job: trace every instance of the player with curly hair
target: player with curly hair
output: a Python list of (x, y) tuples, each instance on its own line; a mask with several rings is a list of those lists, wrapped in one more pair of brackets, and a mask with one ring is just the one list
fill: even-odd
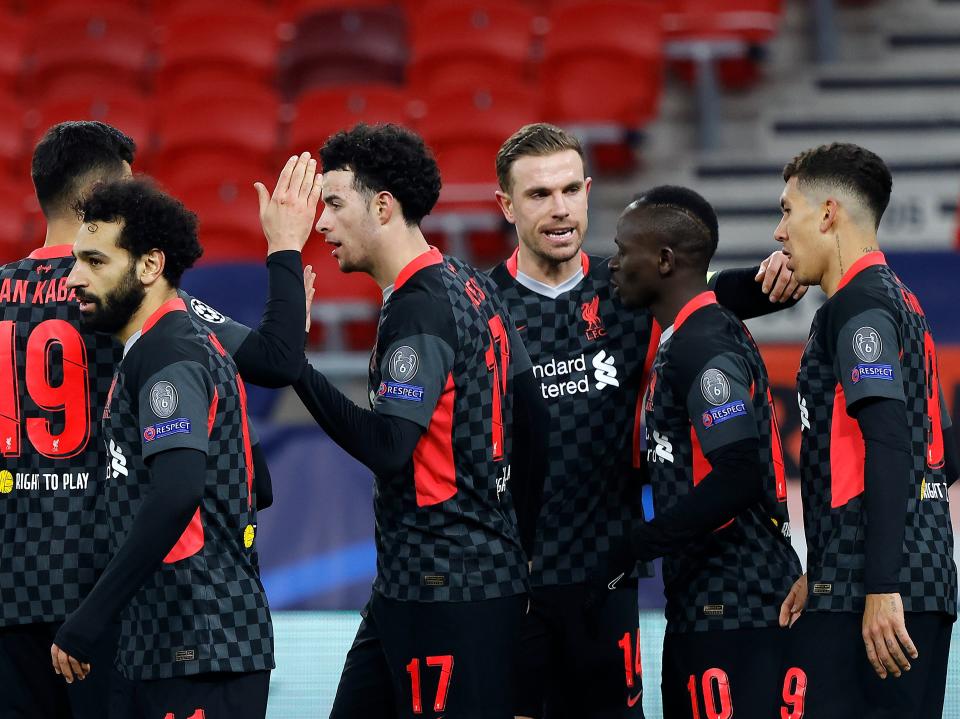
[(531, 549), (546, 455), (544, 438), (531, 434), (546, 423), (546, 410), (536, 392), (529, 359), (492, 282), (484, 274), (428, 245), (418, 225), (439, 198), (440, 175), (433, 157), (417, 134), (393, 125), (360, 125), (332, 137), (321, 150), (324, 209), (317, 224), (344, 272), (363, 271), (383, 289), (384, 302), (369, 372), (370, 409), (361, 409), (333, 388), (324, 376), (306, 364), (295, 389), (328, 436), (375, 473), (374, 503), (376, 520), (377, 576), (355, 641), (347, 656), (331, 717), (425, 717), (504, 719), (512, 717), (513, 658), (527, 594), (527, 553)]

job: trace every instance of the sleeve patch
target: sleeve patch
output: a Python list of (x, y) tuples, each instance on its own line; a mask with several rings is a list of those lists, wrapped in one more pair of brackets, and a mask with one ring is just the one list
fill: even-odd
[(389, 374), (396, 383), (405, 384), (409, 382), (415, 377), (419, 368), (420, 361), (417, 352), (410, 346), (405, 345), (398, 348), (391, 357), (389, 363)]
[(702, 414), (702, 422), (704, 427), (708, 429), (716, 425), (741, 416), (747, 416), (748, 412), (744, 401), (740, 400), (736, 400), (711, 409)]
[(726, 376), (719, 369), (711, 368), (704, 371), (701, 377), (700, 382), (701, 392), (705, 400), (714, 406), (721, 407), (729, 401), (731, 392), (730, 383)]
[(861, 381), (866, 380), (880, 380), (893, 382), (894, 378), (894, 371), (892, 365), (888, 364), (866, 363), (862, 363), (855, 366), (851, 372), (851, 380), (853, 384), (857, 384)]
[(387, 381), (389, 382), (382, 382), (378, 388), (377, 395), (386, 399), (395, 399), (412, 402), (423, 402), (424, 398), (424, 387), (398, 382)]
[(208, 323), (224, 323), (226, 319), (225, 315), (201, 301), (195, 298), (191, 298), (190, 302), (192, 310), (199, 318)]
[[(882, 341), (879, 332), (874, 328), (869, 326), (859, 327), (853, 335), (852, 342), (854, 352), (861, 361), (868, 364), (873, 363), (880, 357), (882, 350)], [(891, 375), (888, 379), (892, 379)]]
[(168, 418), (176, 411), (178, 404), (178, 394), (176, 389), (170, 382), (164, 381), (157, 381), (150, 390), (150, 404), (153, 411), (159, 418), (164, 419)]
[(150, 442), (175, 434), (189, 434), (191, 431), (191, 421), (187, 418), (175, 418), (177, 419), (168, 420), (148, 426), (143, 429), (143, 438), (145, 442)]

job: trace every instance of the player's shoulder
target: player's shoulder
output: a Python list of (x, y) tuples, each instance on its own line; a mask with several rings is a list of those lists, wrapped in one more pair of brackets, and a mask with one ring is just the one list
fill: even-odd
[(741, 323), (730, 311), (717, 304), (713, 304), (696, 311), (686, 319), (670, 340), (669, 351), (669, 361), (682, 376), (696, 373), (720, 356), (745, 356), (746, 339), (745, 332)]
[(228, 317), (214, 307), (199, 299), (194, 297), (182, 289), (178, 289), (178, 295), (183, 301), (187, 312), (192, 318), (200, 321), (206, 324), (222, 324), (228, 321)]
[(166, 313), (149, 326), (133, 344), (123, 362), (125, 371), (148, 376), (167, 366), (182, 362), (196, 362), (205, 366), (208, 364), (209, 352), (194, 322), (185, 311), (175, 311)]
[(832, 335), (837, 333), (850, 321), (863, 316), (876, 315), (888, 318), (894, 322), (899, 309), (893, 293), (889, 291), (896, 276), (891, 273), (885, 273), (879, 268), (870, 267), (860, 273), (825, 302), (821, 309), (822, 313), (821, 321)]

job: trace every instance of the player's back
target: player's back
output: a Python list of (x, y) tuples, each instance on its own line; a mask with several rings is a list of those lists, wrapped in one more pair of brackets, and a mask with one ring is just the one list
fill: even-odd
[(41, 248), (25, 259), (0, 267), (0, 525), (0, 626), (29, 623), (62, 621), (88, 592), (108, 559), (102, 490), (102, 452), (100, 419), (93, 409), (103, 404), (123, 348), (109, 335), (96, 333), (84, 328), (76, 299), (66, 284), (74, 262), (70, 246)]
[(377, 411), (408, 415), (439, 392), (432, 415), (420, 420), (426, 429), (414, 453), (413, 461), (396, 477), (378, 477), (375, 489), (375, 508), (377, 516), (378, 572), (375, 589), (390, 598), (423, 601), (474, 601), (514, 595), (526, 590), (526, 563), (520, 544), (508, 483), (512, 448), (513, 376), (529, 368), (528, 359), (491, 280), (473, 268), (433, 250), (419, 257), (398, 279), (383, 308), (377, 342), (370, 368), (371, 401)]
[(681, 554), (666, 557), (663, 566), (669, 631), (775, 627), (780, 603), (802, 570), (790, 543), (781, 447), (766, 370), (757, 347), (741, 322), (719, 304), (704, 302), (689, 315), (682, 311), (671, 333), (666, 334), (654, 364), (644, 408), (648, 432), (648, 462), (653, 490), (655, 513), (665, 512), (686, 496), (713, 470), (706, 455), (741, 438), (756, 437), (759, 441), (758, 463), (763, 473), (763, 498), (707, 537), (694, 542)]

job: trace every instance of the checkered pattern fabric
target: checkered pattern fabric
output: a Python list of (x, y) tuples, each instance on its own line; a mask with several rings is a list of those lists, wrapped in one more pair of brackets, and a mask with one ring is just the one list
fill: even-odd
[[(899, 337), (900, 367), (912, 444), (913, 469), (907, 514), (903, 564), (899, 580), (904, 607), (907, 612), (938, 611), (956, 615), (957, 572), (953, 559), (953, 539), (944, 469), (927, 466), (927, 434), (931, 425), (927, 405), (927, 389), (932, 380), (926, 368), (925, 342), (930, 330), (914, 295), (884, 263), (861, 268), (815, 315), (798, 376), (798, 397), (802, 420), (802, 433), (800, 466), (808, 556), (809, 611), (862, 612), (864, 606), (865, 518), (862, 490), (839, 507), (832, 506), (838, 481), (855, 482), (862, 488), (863, 478), (840, 477), (833, 464), (838, 458), (830, 456), (834, 436), (835, 395), (842, 378), (838, 377), (838, 335), (848, 320), (870, 310), (881, 310), (895, 321)], [(931, 386), (931, 396), (940, 390)]]
[[(708, 471), (694, 426), (704, 427), (705, 412), (691, 417), (688, 400), (695, 382), (698, 394), (704, 369), (722, 366), (722, 355), (736, 355), (749, 372), (744, 387), (752, 383), (751, 409), (760, 443), (759, 461), (766, 469), (764, 500), (738, 514), (732, 522), (703, 539), (695, 541), (680, 555), (663, 558), (668, 633), (758, 628), (777, 625), (780, 605), (802, 570), (790, 543), (785, 484), (778, 489), (775, 462), (782, 459), (775, 450), (772, 410), (768, 396), (769, 382), (760, 353), (742, 324), (731, 313), (714, 303), (697, 310), (659, 347), (644, 404), (648, 462), (656, 515), (666, 511), (684, 499)], [(749, 415), (726, 421), (731, 422), (752, 421)], [(707, 433), (725, 426), (711, 423)]]
[(243, 423), (242, 389), (233, 360), (220, 352), (208, 336), (211, 330), (178, 310), (165, 315), (135, 343), (121, 363), (104, 423), (104, 436), (110, 461), (106, 474), (106, 495), (112, 552), (125, 541), (150, 480), (141, 452), (142, 442), (138, 402), (143, 383), (164, 367), (183, 360), (194, 360), (209, 370), (216, 393), (216, 412), (210, 427), (205, 492), (199, 509), (203, 530), (203, 544), (194, 555), (163, 565), (138, 592), (122, 614), (118, 664), (129, 679), (146, 680), (213, 672), (249, 672), (274, 667), (271, 619), (258, 568), (254, 537), (256, 522), (255, 502), (249, 497)]
[(79, 604), (108, 560), (102, 485), (102, 448), (98, 413), (93, 409), (102, 406), (122, 349), (110, 336), (84, 330), (76, 300), (65, 285), (74, 261), (67, 248), (57, 258), (46, 253), (0, 267), (0, 626), (45, 622), (62, 622)]
[[(551, 415), (549, 463), (537, 533), (531, 582), (535, 587), (583, 583), (610, 548), (612, 540), (624, 536), (631, 522), (643, 518), (639, 474), (631, 469), (636, 407), (653, 326), (650, 312), (628, 310), (612, 297), (609, 271), (605, 258), (587, 257), (587, 274), (576, 287), (552, 300), (518, 283), (503, 263), (490, 273), (526, 346)], [(652, 566), (641, 564), (639, 576), (653, 576)]]
[[(373, 588), (388, 598), (417, 601), (475, 601), (515, 595), (526, 591), (527, 571), (509, 491), (498, 492), (497, 481), (509, 467), (512, 431), (512, 382), (518, 363), (510, 362), (506, 390), (502, 394), (503, 460), (492, 459), (494, 373), (487, 366), (486, 355), (493, 341), (488, 323), (497, 314), (506, 325), (509, 317), (488, 278), (455, 258), (443, 257), (441, 262), (421, 268), (395, 290), (383, 306), (377, 344), (370, 362), (369, 389), (373, 398), (383, 378), (384, 356), (394, 339), (429, 332), (441, 338), (454, 352), (451, 374), (454, 388), (450, 436), (435, 438), (443, 453), (452, 450), (457, 491), (446, 501), (418, 506), (414, 472), (418, 454), (399, 476), (376, 478), (374, 493), (378, 573)], [(431, 427), (421, 440), (417, 452), (425, 451), (436, 431)]]

